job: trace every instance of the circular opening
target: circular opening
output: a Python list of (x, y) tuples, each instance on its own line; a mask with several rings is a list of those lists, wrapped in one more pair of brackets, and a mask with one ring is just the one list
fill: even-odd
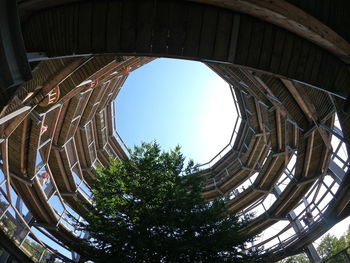
[(116, 100), (117, 130), (129, 148), (139, 144), (143, 141), (148, 142), (155, 140), (161, 145), (164, 150), (180, 145), (184, 155), (198, 163), (207, 162), (229, 143), (233, 131), (235, 119), (237, 115), (229, 85), (219, 76), (203, 63), (176, 59), (164, 59), (160, 58), (153, 61), (139, 68), (128, 77)]

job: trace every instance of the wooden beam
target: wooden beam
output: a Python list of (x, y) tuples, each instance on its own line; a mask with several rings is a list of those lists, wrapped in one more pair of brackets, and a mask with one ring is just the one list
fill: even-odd
[(293, 128), (293, 143), (292, 147), (295, 148), (297, 147), (299, 134), (297, 126), (294, 125)]
[[(324, 126), (321, 126), (320, 129), (325, 130), (323, 131), (327, 134), (326, 139), (330, 145), (331, 146), (326, 148), (322, 164), (322, 171), (324, 171), (329, 168), (328, 167), (330, 158), (330, 152), (333, 151), (331, 144), (332, 136), (332, 134), (325, 129)], [(335, 114), (333, 114), (326, 122), (326, 127), (328, 126), (331, 128), (333, 128), (335, 119)]]
[(278, 157), (287, 155), (287, 152), (285, 151), (282, 151), (272, 154), (273, 157)]
[(10, 184), (11, 183), (9, 166), (8, 157), (8, 139), (4, 139), (6, 140), (1, 144), (1, 150), (3, 162), (3, 167), (2, 167), (4, 175), (7, 180), (6, 181), (6, 187), (7, 193), (10, 203), (12, 203), (11, 193), (10, 188), (11, 187)]
[(244, 166), (243, 166), (240, 168), (244, 171), (255, 172), (259, 172), (259, 170), (256, 170), (256, 169)]
[(259, 188), (254, 188), (253, 191), (255, 192), (269, 194), (270, 192), (271, 191), (261, 189)]
[(237, 176), (241, 175), (244, 171), (243, 169), (240, 169), (237, 173), (233, 175), (225, 182), (219, 187), (222, 188), (223, 188), (228, 185), (234, 181), (234, 178), (235, 180)]
[(196, 2), (219, 6), (225, 8), (253, 16), (278, 26), (294, 33), (312, 42), (329, 51), (337, 56), (346, 63), (350, 63), (350, 44), (342, 37), (330, 28), (311, 15), (284, 0), (203, 0), (190, 0)]
[(83, 62), (87, 62), (88, 60), (84, 57), (78, 57), (73, 59), (72, 60), (72, 61), (60, 71), (56, 73), (54, 77), (50, 78), (49, 79), (43, 86), (41, 90), (42, 95), (46, 96), (50, 91), (61, 83), (66, 79), (76, 70), (81, 66)]
[(259, 185), (260, 187), (265, 183), (267, 179), (269, 179), (270, 176), (269, 176), (275, 165), (277, 161), (278, 157), (274, 157), (272, 161), (272, 163), (270, 163), (268, 168), (265, 173)]
[(38, 222), (34, 222), (33, 225), (38, 227), (42, 227), (49, 230), (54, 231), (58, 231), (58, 226), (57, 226), (54, 224), (50, 224)]
[(60, 195), (63, 197), (73, 197), (77, 196), (77, 192), (60, 192)]
[(21, 182), (22, 182), (30, 186), (34, 185), (33, 184), (33, 181), (28, 178), (21, 175), (18, 175), (12, 172), (8, 173), (11, 174), (9, 175), (15, 178)]
[(303, 177), (307, 177), (311, 163), (313, 150), (315, 134), (315, 132), (312, 132), (308, 139), (304, 161), (303, 173)]
[(322, 138), (327, 148), (331, 149), (331, 144), (329, 140), (328, 132), (327, 132), (318, 125), (319, 120), (320, 122), (319, 116), (314, 105), (314, 104), (308, 95), (304, 90), (304, 88), (301, 84), (297, 83), (293, 83), (292, 81), (286, 79), (280, 78), (283, 83), (287, 88), (302, 110), (310, 121), (314, 122), (316, 127)]
[[(71, 192), (72, 190), (69, 183), (64, 165), (59, 151), (54, 150), (54, 152), (57, 162), (58, 166), (61, 171), (61, 177), (63, 181), (66, 188)], [(67, 153), (65, 152), (63, 153), (67, 155)], [(51, 154), (53, 154), (52, 152)], [(67, 158), (68, 160), (68, 157)]]
[(310, 183), (315, 181), (321, 177), (322, 175), (323, 177), (322, 173), (321, 175), (319, 175), (311, 177), (304, 178), (298, 181), (297, 184), (298, 186)]
[(316, 109), (314, 105), (309, 97), (305, 92), (303, 88), (299, 84), (299, 88), (295, 86), (298, 85), (289, 80), (281, 78), (282, 83), (284, 84), (298, 104), (309, 120), (315, 121), (318, 119)]
[(31, 112), (36, 106), (32, 106), (34, 107), (27, 108), (27, 110), (16, 116), (12, 121), (8, 123), (4, 129), (4, 134), (3, 134), (5, 138), (8, 138), (16, 129), (28, 116)]
[(14, 111), (9, 114), (5, 115), (4, 117), (0, 118), (0, 125), (1, 125), (10, 120), (11, 119), (12, 119), (25, 112), (29, 111), (31, 108), (31, 106), (24, 106)]
[(50, 218), (47, 212), (47, 211), (43, 205), (45, 202), (45, 201), (40, 199), (37, 194), (35, 190), (31, 186), (24, 184), (19, 194), (22, 196), (24, 195), (29, 199), (31, 204), (30, 204), (33, 209), (31, 212), (33, 215), (38, 214), (48, 222), (50, 222)]
[(247, 165), (250, 166), (252, 161), (254, 161), (253, 158), (254, 155), (257, 150), (258, 145), (259, 146), (262, 136), (261, 138), (260, 136), (256, 138), (253, 148), (249, 155), (248, 162), (247, 160)]
[(258, 99), (254, 98), (255, 106), (257, 114), (260, 131), (264, 134), (263, 138), (264, 136), (264, 142), (267, 143), (267, 141), (265, 133), (265, 128), (263, 122), (263, 118), (261, 109), (260, 104), (257, 100)]
[(276, 121), (277, 133), (278, 149), (280, 152), (282, 149), (282, 132), (281, 115), (279, 109), (276, 109)]
[[(98, 85), (112, 78), (114, 78), (117, 76), (110, 76), (110, 74), (126, 65), (125, 62), (127, 62), (135, 58), (132, 58), (134, 57), (130, 58), (126, 61), (122, 62), (113, 61), (109, 63), (93, 74), (85, 79), (88, 80), (93, 80), (97, 81)], [(61, 100), (63, 103), (69, 100), (80, 92), (85, 88), (83, 84), (82, 86), (78, 86), (70, 91), (61, 98)]]
[[(251, 75), (255, 81), (259, 88), (266, 91), (266, 95), (267, 94), (273, 97), (276, 97), (272, 91), (271, 90), (259, 76), (250, 74)], [(287, 115), (287, 113), (285, 109), (278, 103), (274, 100), (272, 99), (268, 96), (266, 96), (268, 99), (276, 109), (280, 110), (281, 115), (284, 117), (288, 116)], [(244, 71), (243, 69), (242, 71)]]

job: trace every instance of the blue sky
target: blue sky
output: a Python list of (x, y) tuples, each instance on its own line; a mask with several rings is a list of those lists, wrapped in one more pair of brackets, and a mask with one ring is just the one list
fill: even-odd
[(119, 94), (116, 103), (117, 130), (130, 149), (142, 141), (150, 142), (156, 140), (165, 151), (179, 144), (182, 148), (183, 154), (199, 164), (208, 161), (228, 143), (233, 129), (235, 118), (235, 111), (232, 97), (227, 83), (205, 65), (199, 62), (174, 59), (168, 59), (160, 58), (142, 67), (131, 73)]

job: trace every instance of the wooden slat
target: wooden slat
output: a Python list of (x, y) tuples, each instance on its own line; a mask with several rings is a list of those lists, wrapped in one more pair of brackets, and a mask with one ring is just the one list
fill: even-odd
[(168, 3), (164, 2), (160, 1), (162, 2), (157, 2), (154, 20), (153, 32), (152, 45), (152, 53), (167, 54), (167, 50), (168, 30), (168, 20), (170, 11), (170, 7)]
[(177, 56), (183, 54), (184, 45), (187, 35), (187, 18), (189, 10), (187, 6), (180, 4), (176, 2), (172, 2), (170, 5), (171, 12), (169, 14), (169, 26), (168, 49), (168, 54)]
[(335, 54), (346, 62), (349, 62), (350, 54), (350, 44), (342, 37), (326, 25), (321, 22), (311, 15), (286, 1), (274, 0), (270, 1), (252, 0), (239, 1), (235, 0), (231, 1), (219, 0), (191, 0), (195, 2), (205, 3), (222, 7), (257, 17), (258, 18), (269, 22), (287, 30), (295, 33), (311, 42), (313, 42)]
[(108, 5), (108, 8), (106, 14), (106, 37), (109, 41), (106, 41), (106, 51), (110, 53), (115, 51), (116, 49), (120, 49), (121, 39), (121, 30), (122, 8), (122, 1), (110, 1)]
[(92, 33), (91, 42), (91, 51), (88, 53), (92, 53), (99, 52), (106, 49), (106, 42), (105, 38), (106, 32), (107, 31), (106, 26), (104, 22), (106, 18), (106, 14), (108, 10), (109, 6), (108, 5), (108, 1), (107, 3), (103, 1), (98, 1), (93, 4), (93, 10), (91, 20), (92, 21), (91, 28), (91, 35)]
[(218, 15), (217, 26), (215, 41), (213, 55), (213, 60), (227, 60), (228, 58), (228, 54), (230, 46), (231, 34), (234, 20), (233, 19), (233, 13), (226, 10), (220, 10)]
[(87, 54), (91, 53), (92, 34), (91, 30), (92, 30), (91, 26), (86, 26), (88, 25), (92, 25), (95, 21), (92, 20), (93, 3), (91, 2), (87, 2), (79, 6), (78, 17), (78, 24), (76, 34), (77, 32), (78, 38), (78, 42), (77, 46), (79, 47), (79, 52)]
[(124, 52), (132, 52), (135, 50), (137, 37), (137, 2), (133, 1), (123, 1), (122, 9), (121, 32), (121, 40), (120, 44), (121, 48)]
[(215, 36), (218, 28), (218, 19), (219, 13), (218, 9), (209, 7), (204, 7), (203, 14), (203, 18), (201, 28), (201, 33), (200, 42), (198, 43), (199, 47), (199, 57), (203, 58), (212, 59), (214, 50), (215, 40), (212, 36)]
[[(150, 3), (147, 1), (140, 1), (137, 6), (137, 17), (136, 21), (137, 25), (137, 38), (135, 42), (136, 48), (138, 50), (141, 52), (150, 53), (152, 52), (152, 41), (153, 23), (154, 19), (153, 18), (153, 14), (155, 6), (154, 7), (154, 2)], [(114, 13), (113, 16), (115, 16)]]
[(186, 56), (190, 56), (191, 54), (198, 55), (199, 49), (200, 37), (200, 31), (197, 29), (201, 26), (203, 18), (203, 12), (202, 8), (192, 5), (190, 5), (187, 20), (188, 21), (186, 31), (186, 37), (184, 45), (184, 49), (183, 54)]

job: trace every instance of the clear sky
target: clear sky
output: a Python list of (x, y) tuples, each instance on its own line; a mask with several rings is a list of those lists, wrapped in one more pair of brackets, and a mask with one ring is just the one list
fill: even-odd
[(142, 141), (149, 142), (156, 140), (165, 151), (179, 144), (182, 148), (184, 155), (198, 163), (203, 163), (208, 161), (228, 143), (233, 129), (235, 118), (235, 111), (232, 97), (227, 83), (203, 63), (183, 60), (160, 58), (134, 71), (128, 78), (117, 98), (116, 105), (117, 130), (130, 149)]

